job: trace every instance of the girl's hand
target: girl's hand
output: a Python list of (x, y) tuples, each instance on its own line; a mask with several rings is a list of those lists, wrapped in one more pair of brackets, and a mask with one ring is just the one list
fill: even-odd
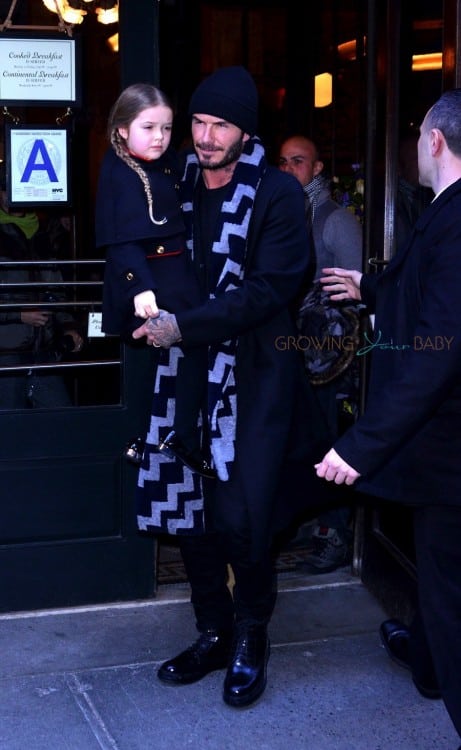
[(156, 317), (158, 314), (158, 309), (155, 294), (150, 290), (137, 294), (134, 298), (134, 302), (135, 316), (145, 319), (152, 317)]

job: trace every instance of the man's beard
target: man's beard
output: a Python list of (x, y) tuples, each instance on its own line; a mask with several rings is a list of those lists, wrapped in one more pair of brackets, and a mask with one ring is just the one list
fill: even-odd
[[(243, 133), (227, 150), (223, 155), (221, 161), (214, 163), (210, 163), (207, 161), (203, 161), (199, 154), (198, 156), (202, 169), (206, 169), (212, 171), (220, 170), (238, 161), (242, 153), (244, 144)], [(209, 144), (198, 144), (202, 146)]]

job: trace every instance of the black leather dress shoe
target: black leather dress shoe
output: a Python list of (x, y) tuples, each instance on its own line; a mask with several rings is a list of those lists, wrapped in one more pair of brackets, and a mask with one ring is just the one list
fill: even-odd
[(397, 664), (402, 667), (412, 671), (412, 678), (416, 688), (423, 697), (431, 699), (437, 699), (441, 698), (441, 693), (434, 675), (421, 678), (415, 675), (410, 662), (409, 647), (409, 642), (410, 636), (409, 629), (400, 621), (396, 619), (390, 619), (382, 623), (380, 627), (380, 637), (384, 647), (390, 658)]
[(210, 629), (202, 633), (194, 644), (174, 658), (163, 663), (156, 674), (161, 681), (171, 684), (190, 684), (200, 680), (212, 671), (227, 668), (232, 640), (231, 631), (218, 631)]
[(206, 478), (211, 479), (215, 479), (217, 475), (215, 470), (211, 467), (208, 461), (198, 452), (192, 452), (185, 446), (176, 434), (175, 431), (171, 431), (166, 437), (158, 446), (158, 451), (172, 458), (176, 457), (193, 472), (197, 473)]
[(382, 643), (390, 658), (401, 667), (411, 670), (409, 655), (409, 630), (403, 623), (396, 619), (390, 619), (382, 623), (379, 630)]
[(270, 646), (266, 626), (257, 624), (247, 625), (240, 624), (237, 628), (229, 664), (224, 683), (223, 696), (224, 702), (233, 707), (245, 707), (255, 702), (265, 690), (267, 677), (267, 663), (269, 658)]

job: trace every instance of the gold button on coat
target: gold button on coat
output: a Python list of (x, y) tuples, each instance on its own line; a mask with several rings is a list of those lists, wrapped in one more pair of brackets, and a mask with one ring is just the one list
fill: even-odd
[(165, 247), (161, 245), (159, 246), (157, 246), (156, 251), (157, 254), (163, 254), (165, 251)]
[(128, 272), (126, 275), (126, 279), (129, 281), (132, 281), (134, 278), (134, 274), (132, 272)]

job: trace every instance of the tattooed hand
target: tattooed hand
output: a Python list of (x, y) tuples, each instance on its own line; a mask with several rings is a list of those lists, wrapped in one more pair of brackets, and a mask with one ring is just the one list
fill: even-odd
[(132, 338), (139, 339), (146, 335), (147, 344), (157, 347), (168, 348), (181, 340), (181, 333), (177, 324), (175, 315), (163, 310), (159, 310), (159, 315), (155, 317), (149, 317), (143, 325), (133, 331)]

